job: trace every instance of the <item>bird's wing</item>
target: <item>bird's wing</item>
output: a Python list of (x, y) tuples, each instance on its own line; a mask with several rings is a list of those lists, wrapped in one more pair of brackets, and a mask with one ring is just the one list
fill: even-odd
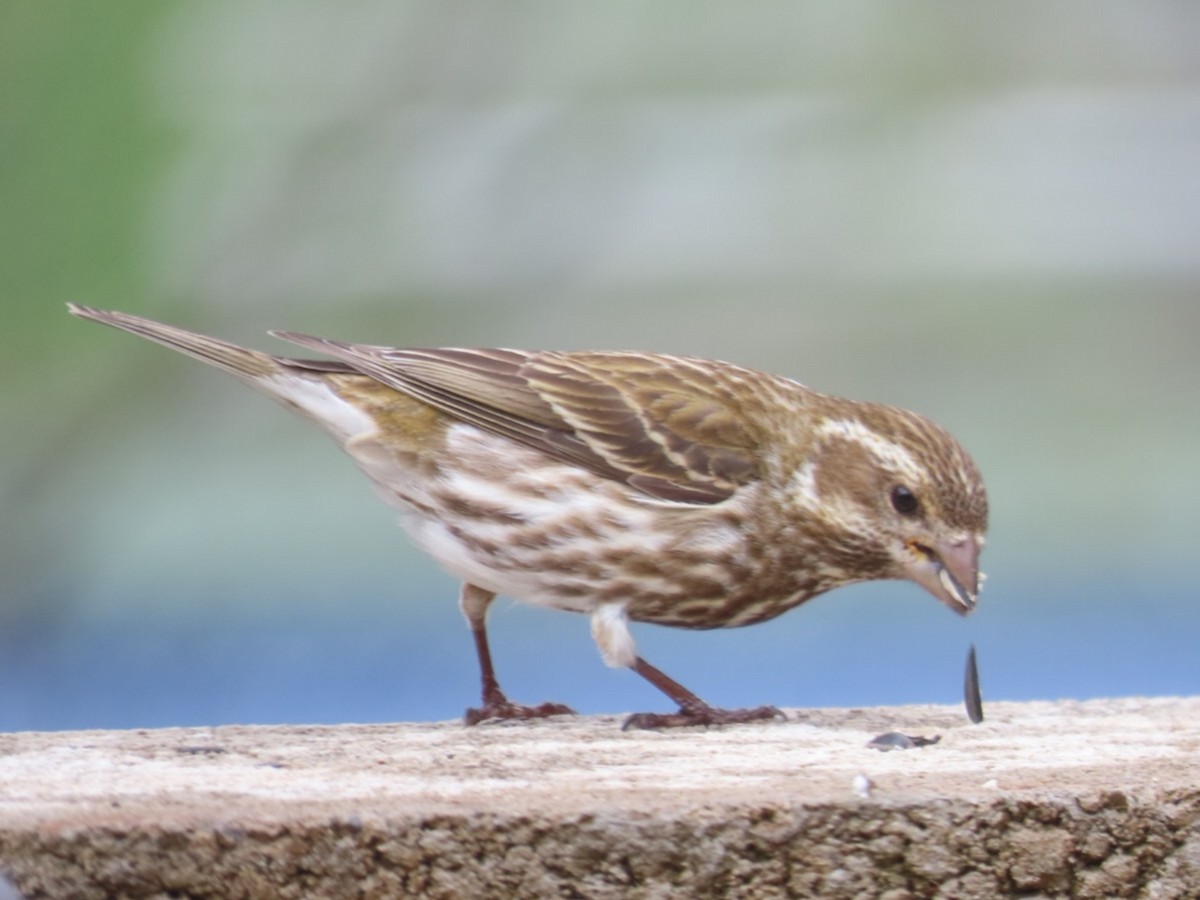
[(380, 382), (415, 397), (457, 419), (526, 444), (554, 458), (579, 465), (659, 499), (691, 503), (716, 503), (728, 498), (737, 487), (759, 477), (756, 452), (760, 435), (745, 410), (748, 384), (762, 375), (735, 367), (691, 358), (634, 353), (443, 349), (397, 349), (351, 344), (287, 332), (274, 332), (277, 337), (332, 356)]

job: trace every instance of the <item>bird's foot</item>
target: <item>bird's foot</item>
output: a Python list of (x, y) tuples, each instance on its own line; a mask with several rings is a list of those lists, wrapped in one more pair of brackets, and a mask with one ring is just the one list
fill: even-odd
[(786, 721), (786, 716), (774, 706), (765, 706), (743, 709), (723, 709), (704, 705), (681, 707), (678, 712), (665, 714), (651, 713), (637, 713), (629, 716), (622, 725), (622, 730), (641, 729), (653, 730), (679, 727), (736, 724), (774, 719)]
[(535, 706), (521, 705), (505, 699), (501, 701), (492, 701), (479, 708), (468, 708), (464, 715), (464, 723), (470, 727), (487, 721), (512, 719), (525, 720), (544, 718), (559, 715), (576, 715), (575, 711), (566, 705), (548, 702)]

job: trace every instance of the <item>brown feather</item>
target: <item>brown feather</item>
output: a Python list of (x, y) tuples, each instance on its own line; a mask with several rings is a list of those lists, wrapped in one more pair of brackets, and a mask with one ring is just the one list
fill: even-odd
[(707, 361), (653, 354), (586, 352), (532, 352), (509, 350), (430, 349), (410, 350), (350, 344), (287, 332), (277, 332), (275, 336), (336, 357), (380, 382), (415, 397), (454, 418), (523, 443), (562, 461), (578, 465), (660, 499), (690, 503), (714, 503), (727, 499), (738, 486), (758, 478), (755, 432), (721, 375), (736, 368), (723, 363), (720, 371)]

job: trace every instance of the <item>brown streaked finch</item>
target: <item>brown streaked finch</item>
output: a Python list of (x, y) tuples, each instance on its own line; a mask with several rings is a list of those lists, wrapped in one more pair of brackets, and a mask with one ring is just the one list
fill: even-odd
[(837, 586), (877, 579), (910, 579), (962, 615), (975, 607), (980, 581), (977, 563), (987, 525), (987, 499), (978, 468), (957, 441), (928, 418), (900, 409), (824, 395), (785, 378), (718, 361), (638, 352), (536, 352), (501, 349), (402, 349), (345, 343), (288, 332), (271, 334), (334, 360), (277, 357), (140, 317), (69, 304), (72, 314), (130, 331), (223, 369), (328, 430), (394, 508), (414, 542), (463, 582), (459, 603), (473, 634), (481, 672), (482, 703), (465, 714), (468, 725), (492, 718), (531, 718), (571, 712), (562, 704), (519, 705), (504, 695), (493, 671), (484, 622), (495, 595), (589, 615), (594, 639), (607, 665), (633, 669), (679, 704), (677, 713), (631, 715), (626, 728), (746, 722), (780, 716), (775, 707), (729, 710), (714, 708), (638, 656), (629, 621), (695, 629), (743, 626), (765, 621)]

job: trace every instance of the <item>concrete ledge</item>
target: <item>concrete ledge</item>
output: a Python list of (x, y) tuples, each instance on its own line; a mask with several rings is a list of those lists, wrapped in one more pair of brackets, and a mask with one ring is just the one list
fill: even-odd
[[(25, 897), (561, 897), (774, 896), (991, 898), (1020, 892), (1042, 896), (1183, 898), (1200, 896), (1200, 698), (988, 704), (986, 723), (970, 726), (959, 706), (789, 711), (790, 722), (670, 733), (620, 732), (618, 716), (466, 727), (453, 723), (326, 727), (231, 727), (120, 732), (0, 734), (0, 868)], [(943, 737), (935, 746), (884, 753), (865, 747), (871, 736), (890, 730)], [(868, 797), (854, 790), (857, 775), (874, 782)]]

